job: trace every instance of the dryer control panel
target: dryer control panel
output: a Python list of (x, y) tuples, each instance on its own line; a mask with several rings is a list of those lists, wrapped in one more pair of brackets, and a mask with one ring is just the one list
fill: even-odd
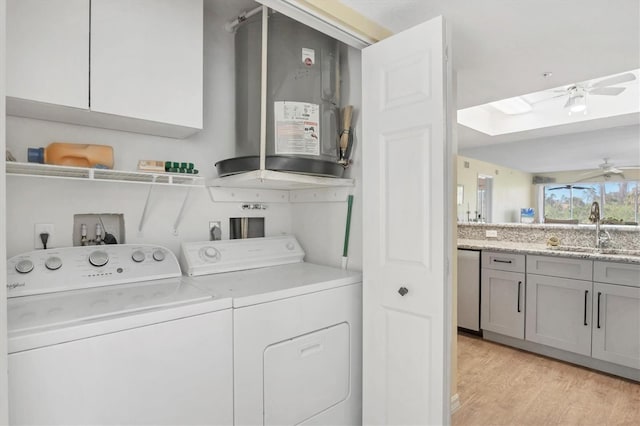
[(294, 236), (278, 236), (272, 237), (211, 241), (183, 243), (180, 261), (184, 273), (189, 276), (196, 276), (273, 266), (292, 263), (302, 262), (305, 254)]
[(174, 254), (164, 247), (153, 245), (137, 245), (124, 244), (120, 245), (110, 245), (71, 247), (34, 251), (15, 256), (8, 260), (7, 271), (7, 292), (9, 297), (46, 293), (151, 280), (177, 277), (181, 276), (180, 266)]

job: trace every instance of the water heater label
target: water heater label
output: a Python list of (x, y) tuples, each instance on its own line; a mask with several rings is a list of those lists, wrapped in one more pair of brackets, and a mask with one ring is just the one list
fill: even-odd
[(281, 101), (274, 102), (275, 136), (275, 151), (276, 155), (294, 155), (298, 154), (319, 156), (320, 152), (319, 105), (310, 103)]

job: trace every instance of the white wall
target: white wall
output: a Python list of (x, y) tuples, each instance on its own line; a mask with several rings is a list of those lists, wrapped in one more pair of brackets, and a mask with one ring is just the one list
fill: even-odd
[[(339, 267), (342, 256), (347, 212), (347, 202), (336, 202), (334, 203), (307, 203), (293, 204), (291, 216), (293, 233), (297, 236), (306, 253), (306, 261), (332, 266)], [(354, 106), (353, 122), (355, 127), (353, 157), (353, 163), (346, 172), (344, 177), (355, 178), (354, 199), (352, 213), (348, 258), (349, 256), (348, 269), (362, 270), (362, 188), (361, 139), (362, 129), (360, 116), (361, 106), (361, 52), (357, 49), (345, 47), (342, 57), (341, 75), (343, 83), (341, 104), (346, 105), (350, 104)]]
[[(7, 325), (6, 308), (6, 271), (6, 214), (5, 169), (4, 161), (0, 161), (0, 307), (4, 307), (0, 310), (0, 424), (8, 424), (8, 402), (7, 395), (8, 391), (7, 376), (7, 343), (6, 339)], [(6, 28), (6, 0), (0, 0), (0, 118), (0, 155), (4, 154), (5, 148), (5, 48), (5, 43), (4, 28)]]
[[(7, 180), (8, 208), (7, 256), (12, 256), (33, 249), (34, 223), (54, 223), (55, 229), (52, 242), (53, 246), (67, 246), (72, 244), (72, 229), (73, 213), (124, 213), (127, 243), (154, 243), (166, 246), (178, 254), (180, 241), (208, 240), (208, 221), (223, 220), (223, 238), (228, 238), (228, 218), (242, 216), (265, 216), (265, 231), (268, 236), (291, 232), (290, 205), (273, 203), (266, 212), (251, 215), (241, 211), (238, 203), (212, 203), (205, 189), (193, 188), (178, 235), (173, 235), (173, 225), (185, 195), (184, 188), (158, 186), (153, 189), (148, 220), (142, 233), (138, 233), (138, 225), (149, 186), (138, 184), (106, 183), (9, 176)], [(44, 146), (55, 141), (104, 144), (114, 146), (116, 169), (135, 170), (139, 159), (152, 159), (194, 162), (204, 177), (214, 176), (214, 162), (234, 156), (235, 124), (234, 64), (233, 35), (224, 30), (224, 23), (230, 18), (225, 13), (217, 14), (215, 8), (205, 8), (205, 33), (204, 130), (187, 139), (181, 140), (7, 116), (7, 146), (19, 161), (26, 161), (27, 148)]]
[[(479, 174), (493, 176), (493, 194), (492, 223), (504, 223), (519, 222), (520, 208), (535, 207), (535, 199), (531, 174), (478, 160), (458, 155), (457, 164), (457, 183), (464, 186), (464, 199), (462, 205), (458, 205), (457, 217), (459, 221), (467, 222), (467, 208), (471, 211), (472, 220), (476, 211), (477, 189), (477, 179)], [(465, 168), (465, 162), (469, 162), (469, 167)]]

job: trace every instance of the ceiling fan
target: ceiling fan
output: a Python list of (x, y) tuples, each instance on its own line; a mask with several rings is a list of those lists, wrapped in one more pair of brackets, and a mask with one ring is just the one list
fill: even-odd
[(623, 170), (640, 170), (640, 167), (617, 167), (612, 163), (610, 163), (608, 158), (603, 158), (604, 162), (598, 165), (598, 170), (596, 171), (588, 172), (578, 177), (577, 182), (583, 182), (587, 180), (592, 178), (603, 177), (606, 179), (610, 179), (611, 177), (616, 176), (622, 179), (626, 179), (625, 178)]
[(586, 105), (587, 95), (593, 95), (616, 96), (622, 93), (627, 88), (623, 87), (612, 87), (618, 84), (625, 83), (636, 79), (635, 74), (630, 72), (596, 81), (589, 81), (573, 84), (561, 89), (552, 90), (553, 93), (558, 93), (557, 95), (544, 99), (544, 101), (561, 97), (567, 97), (567, 101), (563, 107), (569, 109), (569, 114), (573, 113), (582, 112), (586, 113), (587, 103)]

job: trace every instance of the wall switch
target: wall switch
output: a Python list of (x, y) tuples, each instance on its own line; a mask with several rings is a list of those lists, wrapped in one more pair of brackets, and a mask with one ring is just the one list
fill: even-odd
[(497, 230), (486, 230), (486, 237), (489, 238), (496, 238), (498, 237)]
[(40, 234), (45, 233), (49, 234), (47, 242), (47, 248), (50, 248), (54, 246), (54, 224), (35, 224), (34, 229), (34, 249), (43, 249), (44, 247), (41, 239)]
[(210, 221), (209, 224), (209, 237), (210, 241), (214, 241), (221, 240), (222, 233), (221, 226), (221, 221)]

